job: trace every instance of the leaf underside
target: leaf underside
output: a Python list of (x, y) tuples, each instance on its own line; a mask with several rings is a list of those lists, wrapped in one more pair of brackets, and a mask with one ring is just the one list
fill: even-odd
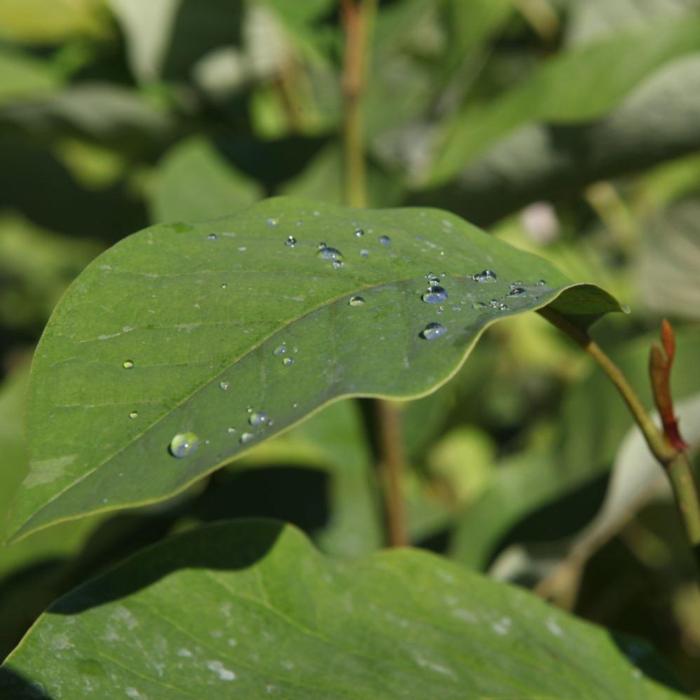
[(0, 670), (0, 691), (9, 691), (16, 700), (40, 696), (61, 700), (118, 697), (146, 700), (213, 697), (222, 698), (280, 697), (289, 700), (436, 698), (550, 699), (678, 698), (682, 697), (652, 681), (624, 655), (629, 654), (644, 669), (651, 661), (650, 649), (640, 643), (616, 641), (605, 631), (557, 610), (524, 591), (489, 580), (423, 551), (392, 550), (349, 563), (322, 558), (298, 530), (268, 520), (213, 524), (157, 544), (108, 573), (66, 595), (43, 615)]
[[(550, 305), (583, 327), (607, 312), (619, 310), (617, 302), (597, 287), (574, 284), (544, 260), (508, 246), (449, 213), (432, 209), (355, 210), (283, 198), (266, 200), (231, 217), (205, 223), (157, 225), (126, 238), (88, 266), (59, 303), (37, 348), (32, 373), (28, 419), (32, 458), (30, 471), (17, 497), (10, 523), (19, 535), (85, 514), (148, 503), (172, 495), (264, 439), (289, 427), (334, 399), (354, 395), (411, 398), (430, 393), (456, 373), (482, 331), (494, 321)], [(199, 437), (198, 447), (185, 458), (174, 458), (168, 448), (174, 435), (192, 433)], [(429, 272), (437, 275), (449, 298), (441, 304), (423, 302)], [(342, 253), (342, 267), (334, 260), (318, 255), (321, 241)], [(424, 338), (426, 325), (438, 323), (445, 332), (431, 341)], [(488, 268), (498, 279), (478, 283), (472, 276)]]

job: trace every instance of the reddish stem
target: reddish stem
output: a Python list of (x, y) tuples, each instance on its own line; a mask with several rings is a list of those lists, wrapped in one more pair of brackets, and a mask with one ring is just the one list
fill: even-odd
[(675, 339), (672, 327), (668, 321), (664, 319), (661, 325), (661, 345), (652, 345), (650, 352), (649, 369), (653, 395), (655, 403), (661, 418), (664, 436), (668, 443), (679, 452), (685, 450), (689, 447), (680, 434), (678, 422), (674, 411), (670, 383), (671, 371), (675, 354)]

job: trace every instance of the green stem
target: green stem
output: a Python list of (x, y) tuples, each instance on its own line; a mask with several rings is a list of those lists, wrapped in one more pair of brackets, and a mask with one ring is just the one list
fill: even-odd
[[(343, 136), (344, 162), (345, 166), (344, 179), (345, 198), (348, 205), (359, 208), (367, 205), (365, 149), (363, 127), (363, 100), (366, 90), (366, 71), (369, 53), (369, 38), (378, 0), (341, 0), (341, 10), (345, 36), (345, 46), (342, 85), (344, 105)], [(379, 475), (383, 496), (387, 534), (387, 541), (390, 546), (403, 546), (408, 544), (407, 523), (402, 487), (405, 461), (401, 412), (396, 403), (379, 399), (374, 402), (374, 424), (376, 429), (379, 452)]]
[(700, 566), (700, 490), (696, 481), (686, 451), (673, 448), (651, 418), (621, 370), (589, 336), (586, 332), (549, 307), (538, 310), (541, 315), (568, 335), (584, 349), (599, 365), (618, 390), (631, 412), (647, 443), (651, 452), (667, 473), (671, 484), (674, 495), (694, 557)]
[(686, 451), (679, 451), (666, 467), (671, 483), (677, 506), (683, 520), (687, 535), (694, 552), (696, 560), (700, 566), (700, 490)]
[(569, 321), (563, 316), (549, 307), (538, 310), (542, 316), (570, 337), (595, 360), (618, 390), (629, 409), (635, 421), (639, 427), (654, 457), (665, 467), (676, 455), (676, 451), (666, 443), (661, 433), (649, 415), (632, 387), (622, 372), (593, 339), (583, 330)]

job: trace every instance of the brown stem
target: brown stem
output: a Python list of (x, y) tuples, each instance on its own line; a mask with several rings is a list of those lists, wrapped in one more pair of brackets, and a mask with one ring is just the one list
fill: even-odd
[(372, 20), (376, 7), (376, 0), (341, 0), (341, 8), (342, 20), (345, 33), (345, 45), (342, 84), (344, 103), (344, 135), (345, 191), (348, 204), (355, 207), (366, 207), (366, 171), (364, 145), (362, 111), (362, 103), (366, 87), (366, 65), (368, 57), (368, 42)]
[(402, 478), (404, 470), (405, 458), (403, 444), (401, 409), (397, 403), (386, 400), (378, 400), (374, 402), (376, 414), (376, 424), (379, 428), (378, 434), (380, 458), (380, 476), (384, 493), (388, 542), (390, 546), (406, 546), (409, 542), (405, 505), (402, 489)]

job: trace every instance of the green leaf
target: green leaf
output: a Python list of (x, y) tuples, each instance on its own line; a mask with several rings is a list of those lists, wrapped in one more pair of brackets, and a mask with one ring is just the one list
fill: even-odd
[(237, 172), (217, 151), (207, 139), (194, 137), (179, 144), (168, 152), (159, 168), (155, 191), (151, 205), (154, 221), (204, 220), (220, 217), (255, 202), (262, 194), (260, 187), (252, 180)]
[(76, 36), (102, 37), (109, 33), (110, 29), (107, 17), (103, 10), (103, 0), (0, 0), (0, 37), (18, 42), (42, 44), (59, 43)]
[(362, 415), (357, 401), (347, 400), (331, 404), (285, 434), (261, 444), (230, 468), (235, 470), (280, 464), (319, 469), (329, 474), (329, 521), (322, 531), (314, 534), (314, 540), (323, 552), (336, 556), (350, 557), (368, 553), (380, 547), (382, 542), (382, 524), (376, 496), (373, 456), (368, 440)]
[(664, 22), (639, 31), (625, 33), (566, 52), (545, 64), (520, 86), (487, 104), (468, 108), (448, 125), (444, 138), (428, 178), (431, 185), (446, 181), (458, 173), (470, 160), (516, 128), (537, 121), (560, 123), (580, 122), (596, 118), (610, 110), (647, 77), (664, 64), (696, 50), (700, 41), (700, 20), (688, 19), (681, 22)]
[(47, 64), (27, 54), (0, 48), (0, 105), (15, 99), (49, 93), (60, 86), (60, 81)]
[[(32, 467), (17, 502), (13, 520), (23, 534), (55, 522), (93, 512), (149, 503), (177, 492), (264, 439), (286, 429), (331, 400), (350, 395), (414, 398), (434, 391), (457, 371), (485, 327), (503, 318), (549, 305), (584, 327), (608, 311), (620, 310), (616, 301), (596, 287), (575, 285), (546, 261), (507, 246), (449, 213), (428, 209), (354, 210), (282, 198), (267, 200), (232, 217), (207, 223), (154, 226), (122, 241), (93, 262), (66, 293), (45, 330), (34, 359), (29, 416)], [(428, 273), (437, 273), (450, 299), (443, 305), (422, 302)], [(472, 277), (490, 267), (498, 279), (479, 283)], [(508, 296), (515, 282), (519, 294)]]
[(240, 43), (241, 18), (243, 3), (239, 0), (209, 0), (206, 4), (195, 0), (161, 0), (145, 3), (138, 0), (107, 0), (125, 35), (131, 68), (137, 79), (146, 82), (162, 79), (185, 80), (189, 78), (192, 65), (208, 52), (222, 46)]
[(525, 591), (488, 580), (428, 553), (409, 549), (388, 551), (350, 564), (323, 558), (296, 529), (270, 521), (243, 521), (217, 524), (189, 532), (141, 552), (116, 569), (62, 598), (42, 617), (3, 665), (0, 687), (17, 699), (34, 697), (37, 688), (56, 700), (106, 697), (164, 699), (202, 697), (258, 698), (277, 695), (286, 699), (369, 698), (535, 698), (539, 700), (633, 698), (659, 699), (683, 697), (651, 680), (625, 657), (625, 650), (643, 669), (652, 654), (644, 644), (627, 645), (601, 629), (556, 610)]

